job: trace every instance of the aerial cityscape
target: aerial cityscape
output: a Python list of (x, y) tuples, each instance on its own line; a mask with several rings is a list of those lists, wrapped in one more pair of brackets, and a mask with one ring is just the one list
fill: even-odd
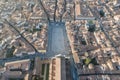
[(120, 0), (0, 0), (0, 80), (120, 80)]

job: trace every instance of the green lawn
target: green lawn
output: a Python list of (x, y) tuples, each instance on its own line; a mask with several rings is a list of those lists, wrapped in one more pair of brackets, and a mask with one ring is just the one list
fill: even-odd
[(15, 47), (13, 45), (11, 48), (7, 49), (6, 56), (7, 58), (12, 57), (13, 57), (13, 52), (15, 51)]
[(33, 29), (33, 32), (41, 31), (41, 29)]
[(43, 80), (43, 77), (40, 77), (40, 80)]
[(45, 68), (45, 64), (42, 64), (42, 75), (44, 75)]
[(95, 58), (87, 58), (83, 60), (83, 64), (85, 65), (89, 65), (91, 63), (94, 65), (99, 65), (96, 60)]
[(22, 79), (12, 78), (7, 79), (10, 80), (25, 80), (21, 78)]
[(34, 60), (31, 60), (30, 69), (31, 70), (35, 69), (34, 68)]
[(47, 64), (47, 68), (46, 72), (47, 70), (46, 75), (46, 80), (49, 80), (49, 64)]

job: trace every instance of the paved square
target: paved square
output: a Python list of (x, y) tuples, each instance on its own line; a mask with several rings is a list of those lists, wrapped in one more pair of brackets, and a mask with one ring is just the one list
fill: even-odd
[(49, 43), (48, 47), (49, 49), (48, 54), (49, 56), (53, 56), (59, 54), (65, 55), (68, 54), (67, 43), (68, 45), (67, 41), (67, 37), (66, 39), (67, 35), (65, 31), (65, 25), (63, 24), (55, 23), (51, 23), (49, 27), (50, 27), (49, 34)]
[(51, 43), (52, 47), (51, 51), (52, 49), (52, 52), (57, 53), (63, 53), (65, 50), (64, 38), (63, 29), (59, 27), (54, 27), (53, 31), (52, 32), (52, 45)]

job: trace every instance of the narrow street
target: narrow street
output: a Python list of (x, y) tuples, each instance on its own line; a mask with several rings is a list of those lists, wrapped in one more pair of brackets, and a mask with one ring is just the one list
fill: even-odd
[(49, 15), (46, 10), (41, 0), (39, 0), (39, 3), (43, 9), (47, 17), (47, 20), (50, 21)]
[(64, 13), (60, 16), (60, 22), (62, 22), (63, 15), (66, 11), (66, 7), (67, 3), (66, 0), (64, 0), (64, 10), (63, 8)]
[(24, 41), (25, 41), (34, 49), (35, 53), (40, 53), (38, 51), (27, 39), (21, 34), (19, 30), (17, 30), (15, 26), (10, 23), (10, 22), (5, 19), (5, 22), (18, 33)]
[(52, 20), (56, 21), (56, 15), (57, 5), (58, 1), (56, 0), (55, 5), (54, 16), (53, 18), (55, 18)]

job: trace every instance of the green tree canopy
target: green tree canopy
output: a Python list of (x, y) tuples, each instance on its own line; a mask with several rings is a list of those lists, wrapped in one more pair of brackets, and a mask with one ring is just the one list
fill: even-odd
[(102, 10), (100, 10), (99, 13), (101, 17), (104, 17), (105, 15), (104, 11)]

